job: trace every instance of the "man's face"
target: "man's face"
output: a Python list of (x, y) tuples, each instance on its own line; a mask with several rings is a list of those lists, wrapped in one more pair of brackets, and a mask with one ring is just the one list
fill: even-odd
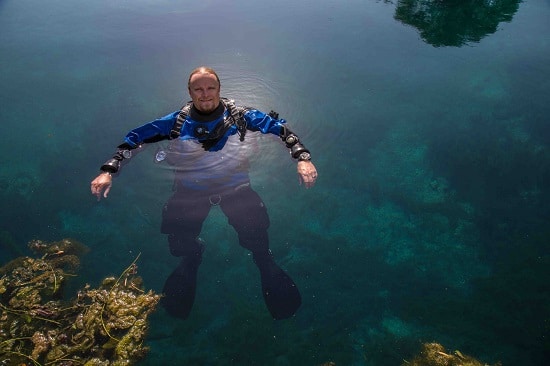
[(220, 102), (220, 86), (215, 75), (204, 73), (198, 73), (200, 74), (195, 74), (191, 77), (189, 85), (189, 93), (194, 105), (200, 112), (209, 113), (215, 110), (218, 106)]

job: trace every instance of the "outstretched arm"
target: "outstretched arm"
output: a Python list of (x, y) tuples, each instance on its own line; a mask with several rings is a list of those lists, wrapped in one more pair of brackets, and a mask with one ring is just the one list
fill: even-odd
[(267, 114), (254, 109), (245, 108), (244, 112), (244, 116), (247, 123), (247, 128), (251, 130), (261, 131), (263, 133), (271, 133), (279, 136), (289, 150), (290, 154), (293, 159), (298, 159), (297, 169), (300, 184), (303, 183), (306, 188), (310, 188), (314, 185), (318, 175), (315, 167), (311, 160), (310, 152), (300, 141), (297, 135), (288, 128), (284, 119), (279, 119), (279, 114), (273, 111)]
[(132, 130), (126, 135), (124, 143), (118, 146), (116, 151), (112, 158), (106, 161), (101, 167), (101, 172), (91, 183), (91, 193), (96, 196), (98, 201), (100, 200), (102, 195), (106, 199), (112, 185), (112, 178), (111, 174), (117, 173), (123, 164), (127, 162), (132, 156), (132, 151), (137, 151), (143, 144), (155, 142), (168, 139), (172, 128), (180, 111), (176, 111), (166, 116), (151, 122)]

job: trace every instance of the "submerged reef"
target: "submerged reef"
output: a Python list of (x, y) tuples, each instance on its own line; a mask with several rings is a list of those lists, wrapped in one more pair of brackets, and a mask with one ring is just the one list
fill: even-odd
[[(488, 366), (488, 364), (481, 362), (470, 356), (464, 355), (460, 351), (456, 350), (452, 353), (447, 352), (445, 348), (441, 344), (435, 343), (425, 343), (422, 347), (422, 351), (413, 360), (404, 362), (401, 366)], [(493, 366), (500, 366), (499, 362)]]
[(141, 278), (137, 276), (137, 266), (135, 260), (118, 278), (110, 277), (105, 279), (97, 289), (87, 285), (78, 291), (75, 297), (64, 301), (62, 291), (67, 278), (75, 276), (80, 263), (79, 256), (88, 249), (75, 240), (65, 239), (58, 242), (47, 243), (36, 239), (29, 243), (29, 248), (41, 258), (20, 257), (0, 267), (0, 365), (130, 365), (145, 357), (148, 349), (143, 343), (148, 326), (147, 317), (155, 309), (161, 296), (150, 291), (145, 292)]

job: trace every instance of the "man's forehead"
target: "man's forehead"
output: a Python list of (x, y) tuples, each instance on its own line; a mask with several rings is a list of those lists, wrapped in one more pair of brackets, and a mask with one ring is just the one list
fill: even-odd
[(191, 78), (190, 83), (193, 83), (197, 81), (211, 81), (217, 84), (217, 79), (215, 75), (208, 73), (196, 73), (198, 74), (194, 74)]

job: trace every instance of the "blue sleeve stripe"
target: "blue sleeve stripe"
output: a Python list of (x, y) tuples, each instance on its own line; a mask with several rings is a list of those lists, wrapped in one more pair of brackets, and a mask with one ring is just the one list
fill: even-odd
[(169, 136), (172, 128), (176, 120), (179, 111), (176, 111), (161, 118), (148, 123), (141, 126), (132, 130), (126, 135), (124, 141), (133, 147), (136, 147), (143, 143), (146, 140), (158, 136)]
[(254, 109), (248, 111), (243, 115), (250, 129), (254, 130), (258, 130), (265, 134), (270, 133), (279, 136), (280, 134), (282, 125), (287, 122), (283, 119), (277, 120), (262, 112)]

